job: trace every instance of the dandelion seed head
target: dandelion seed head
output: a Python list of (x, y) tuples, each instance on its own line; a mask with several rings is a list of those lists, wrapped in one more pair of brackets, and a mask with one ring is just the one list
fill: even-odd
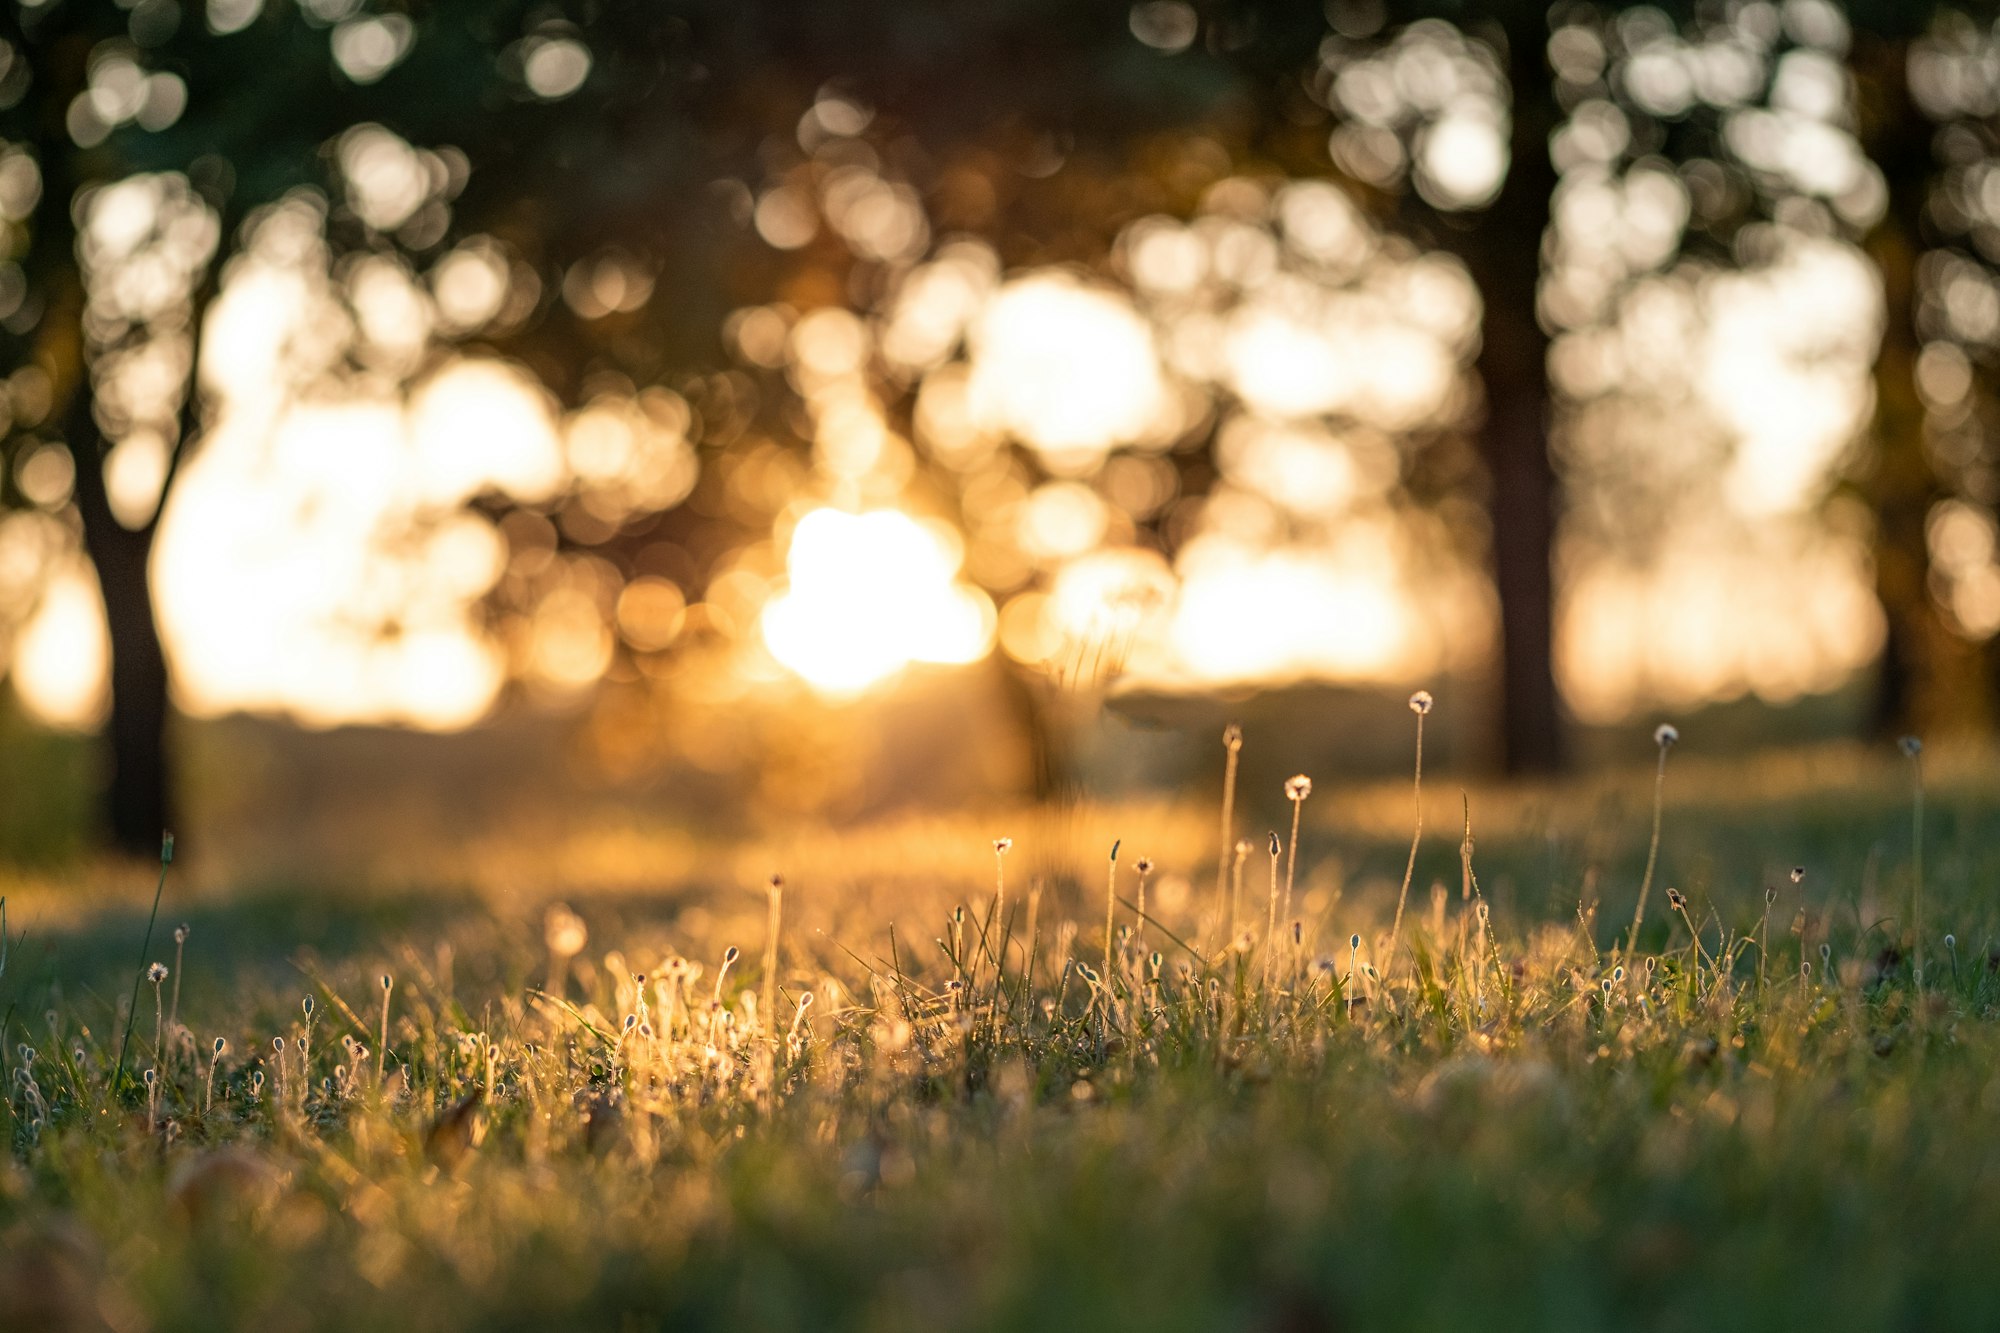
[(1142, 857), (1135, 864), (1135, 870), (1141, 876), (1149, 875), (1153, 868), (1154, 864), (1150, 858)]
[(1287, 797), (1295, 802), (1301, 802), (1310, 795), (1312, 788), (1312, 781), (1310, 777), (1302, 773), (1293, 776), (1286, 781), (1284, 789)]
[(190, 927), (184, 923), (176, 927), (174, 934), (174, 938), (177, 944), (184, 944), (189, 936)]
[(1005, 855), (1014, 846), (1012, 837), (1002, 837), (994, 840), (992, 845), (997, 855)]
[(1806, 869), (1802, 866), (1795, 866), (1790, 873), (1790, 879), (1793, 884), (1798, 884), (1802, 882), (1806, 874)]
[(155, 962), (148, 966), (146, 973), (146, 978), (157, 985), (167, 977), (168, 969), (163, 963)]
[(1240, 750), (1243, 740), (1242, 730), (1239, 724), (1231, 723), (1224, 728), (1222, 735), (1223, 745), (1228, 752), (1234, 753)]
[(1420, 716), (1426, 715), (1432, 709), (1434, 701), (1432, 694), (1426, 690), (1418, 690), (1409, 697), (1408, 706), (1415, 713)]
[(1677, 728), (1671, 724), (1662, 723), (1655, 730), (1654, 739), (1657, 746), (1663, 749), (1668, 748), (1677, 743), (1680, 737)]

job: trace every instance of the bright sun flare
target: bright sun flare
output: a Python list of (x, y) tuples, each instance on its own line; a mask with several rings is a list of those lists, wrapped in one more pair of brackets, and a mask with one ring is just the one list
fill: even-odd
[(761, 620), (764, 641), (778, 661), (817, 689), (830, 694), (858, 693), (914, 663), (966, 663), (984, 656), (992, 640), (996, 613), (986, 595), (956, 580), (962, 556), (951, 536), (895, 509), (855, 514), (825, 507), (806, 514), (795, 527), (787, 557), (789, 586), (766, 606)]

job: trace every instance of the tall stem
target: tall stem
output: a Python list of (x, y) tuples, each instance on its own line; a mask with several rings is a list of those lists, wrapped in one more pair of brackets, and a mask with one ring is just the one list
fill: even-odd
[(1393, 976), (1399, 957), (1400, 929), (1413, 876), (1415, 858), (1419, 848), (1423, 826), (1423, 812), (1421, 792), (1424, 717), (1428, 704), (1427, 700), (1423, 709), (1415, 709), (1417, 722), (1414, 789), (1416, 810), (1414, 832), (1391, 931), (1390, 946), (1391, 951), (1385, 981)]

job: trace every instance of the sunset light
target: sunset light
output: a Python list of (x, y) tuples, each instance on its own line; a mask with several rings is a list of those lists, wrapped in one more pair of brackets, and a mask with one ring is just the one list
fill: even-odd
[(965, 663), (981, 657), (992, 643), (994, 614), (990, 600), (957, 580), (959, 558), (954, 544), (938, 531), (898, 511), (880, 510), (857, 514), (822, 508), (804, 515), (794, 529), (786, 562), (788, 586), (766, 606), (762, 619), (763, 640), (780, 663), (828, 694), (849, 694), (873, 685), (914, 663)]

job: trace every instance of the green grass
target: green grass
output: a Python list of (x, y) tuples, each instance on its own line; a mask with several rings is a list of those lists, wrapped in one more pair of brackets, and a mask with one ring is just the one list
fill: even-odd
[[(156, 1053), (153, 986), (143, 984), (129, 1063), (160, 1081), (113, 1086), (123, 1001), (151, 896), (149, 878), (72, 900), (58, 886), (13, 888), (0, 1126), (0, 1329), (666, 1328), (1981, 1328), (1992, 1325), (1992, 1255), (2000, 1249), (1999, 789), (1989, 755), (1926, 757), (1925, 892), (1929, 973), (1913, 983), (1909, 774), (1899, 757), (1828, 751), (1753, 766), (1675, 762), (1657, 878), (1638, 955), (1617, 957), (1646, 857), (1651, 771), (1575, 788), (1471, 795), (1478, 895), (1463, 895), (1458, 792), (1432, 789), (1400, 953), (1386, 939), (1409, 849), (1409, 790), (1315, 788), (1300, 841), (1298, 955), (1281, 939), (1268, 988), (1264, 939), (1227, 949), (1212, 907), (1214, 812), (1200, 805), (1038, 812), (691, 850), (665, 892), (550, 878), (589, 927), (555, 1004), (543, 896), (278, 882), (169, 888), (151, 957), (174, 964), (172, 925), (188, 921), (179, 1017)], [(1071, 961), (1101, 970), (1105, 851), (1122, 834), (1120, 892), (1133, 897), (1132, 860), (1151, 855), (1160, 973), (1132, 947), (1099, 992)], [(766, 902), (752, 864), (786, 871), (779, 965), (766, 978)], [(1008, 923), (988, 922), (998, 833), (1017, 839), (1006, 860)], [(1244, 791), (1246, 833), (1290, 815), (1278, 793)], [(674, 958), (700, 967), (669, 1015), (656, 984)], [(394, 976), (385, 1079), (374, 1076), (382, 973)], [(1261, 847), (1245, 875), (1245, 924), (1266, 919)], [(652, 1035), (618, 1038), (644, 970)], [(313, 996), (311, 1088), (297, 1060)], [(1684, 891), (1700, 949), (1664, 895)], [(712, 1008), (716, 971), (730, 946), (741, 952)], [(229, 1041), (206, 1105), (210, 1042)], [(1376, 975), (1349, 976), (1349, 934)]]

